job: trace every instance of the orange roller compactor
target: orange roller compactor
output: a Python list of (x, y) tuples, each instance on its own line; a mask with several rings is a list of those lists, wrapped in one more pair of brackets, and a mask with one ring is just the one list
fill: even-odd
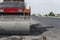
[(30, 12), (31, 8), (28, 9), (26, 8), (24, 0), (4, 0), (4, 2), (0, 3), (0, 34), (8, 34), (6, 35), (13, 34), (30, 34), (30, 23), (31, 25), (30, 16)]

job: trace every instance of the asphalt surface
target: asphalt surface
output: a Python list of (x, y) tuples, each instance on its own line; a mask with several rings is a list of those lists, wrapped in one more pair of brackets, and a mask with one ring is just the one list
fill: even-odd
[(55, 33), (60, 35), (60, 18), (56, 18), (48, 17), (42, 17), (32, 16), (33, 19), (38, 21), (44, 24), (48, 25), (48, 27), (51, 26), (55, 28), (50, 29), (48, 29)]

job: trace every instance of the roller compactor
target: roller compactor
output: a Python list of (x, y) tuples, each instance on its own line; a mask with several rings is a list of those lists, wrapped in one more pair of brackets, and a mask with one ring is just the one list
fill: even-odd
[(18, 0), (20, 1), (14, 0), (4, 0), (4, 2), (0, 3), (0, 36), (2, 34), (6, 35), (5, 34), (9, 35), (10, 34), (30, 34), (30, 27), (31, 23), (30, 14), (30, 9), (32, 8), (27, 9), (25, 6), (24, 0)]

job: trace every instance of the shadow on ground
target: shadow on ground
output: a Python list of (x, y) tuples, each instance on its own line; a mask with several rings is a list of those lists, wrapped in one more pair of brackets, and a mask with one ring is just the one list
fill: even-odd
[(49, 28), (53, 28), (53, 26), (45, 27), (40, 26), (42, 25), (37, 24), (33, 24), (33, 26), (32, 24), (30, 28), (31, 30), (30, 29), (31, 35), (40, 35), (45, 32), (50, 30), (46, 29)]

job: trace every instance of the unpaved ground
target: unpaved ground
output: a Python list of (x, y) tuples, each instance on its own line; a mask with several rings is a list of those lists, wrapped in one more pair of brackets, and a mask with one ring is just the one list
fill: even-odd
[(14, 35), (16, 36), (11, 36), (0, 38), (0, 40), (41, 40), (41, 36), (18, 36)]

